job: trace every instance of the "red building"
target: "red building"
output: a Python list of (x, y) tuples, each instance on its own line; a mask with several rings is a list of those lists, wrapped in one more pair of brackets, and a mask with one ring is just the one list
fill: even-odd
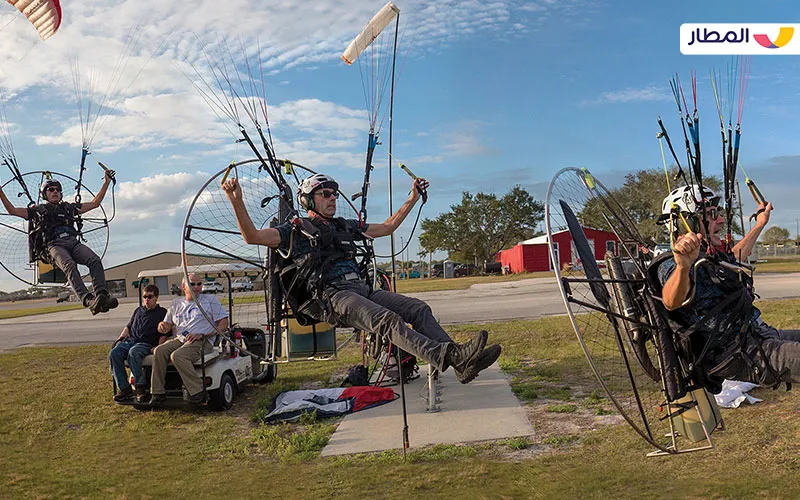
[[(496, 260), (515, 273), (522, 272), (548, 271), (553, 269), (547, 246), (547, 234), (538, 237), (526, 240), (509, 249), (498, 252)], [(607, 251), (612, 251), (618, 256), (617, 238), (613, 233), (583, 227), (584, 232), (594, 253), (596, 260), (603, 261)], [(580, 261), (568, 230), (563, 230), (553, 234), (553, 243), (558, 259), (557, 265), (561, 267), (567, 264), (574, 266), (580, 265)]]

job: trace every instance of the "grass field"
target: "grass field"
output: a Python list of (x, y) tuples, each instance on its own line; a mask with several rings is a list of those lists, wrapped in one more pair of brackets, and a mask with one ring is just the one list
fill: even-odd
[[(504, 344), (500, 364), (513, 380), (512, 386), (531, 417), (535, 435), (487, 443), (436, 446), (412, 451), (405, 461), (396, 451), (338, 458), (320, 458), (318, 454), (337, 425), (337, 419), (270, 426), (257, 423), (274, 395), (287, 388), (338, 385), (345, 372), (360, 356), (350, 348), (335, 362), (301, 363), (280, 366), (276, 384), (251, 386), (238, 397), (232, 410), (222, 413), (194, 410), (139, 411), (111, 403), (111, 385), (106, 358), (109, 346), (22, 349), (0, 356), (0, 497), (7, 498), (388, 498), (782, 498), (800, 498), (800, 400), (796, 391), (757, 389), (754, 394), (765, 402), (723, 412), (728, 429), (715, 434), (716, 450), (662, 458), (644, 458), (650, 447), (624, 424), (618, 424), (593, 379), (566, 317), (452, 328), (456, 338), (483, 326), (489, 330), (492, 341)], [(800, 299), (761, 303), (765, 319), (776, 326), (800, 328)], [(386, 429), (399, 437), (401, 429)]]

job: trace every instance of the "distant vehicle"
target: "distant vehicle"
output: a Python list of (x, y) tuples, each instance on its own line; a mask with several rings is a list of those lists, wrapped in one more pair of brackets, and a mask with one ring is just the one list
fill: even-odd
[(421, 276), (419, 271), (415, 270), (411, 270), (409, 273), (409, 278), (413, 279), (420, 278)]
[(180, 288), (177, 284), (172, 284), (170, 288), (170, 294), (173, 295), (178, 295), (178, 296), (182, 295), (182, 292)]
[(237, 278), (232, 281), (231, 285), (231, 289), (233, 292), (242, 291), (253, 291), (253, 284), (250, 278), (244, 277), (240, 277), (242, 278)]
[(213, 294), (224, 292), (224, 288), (223, 285), (215, 281), (205, 281), (202, 286), (202, 293), (215, 293)]

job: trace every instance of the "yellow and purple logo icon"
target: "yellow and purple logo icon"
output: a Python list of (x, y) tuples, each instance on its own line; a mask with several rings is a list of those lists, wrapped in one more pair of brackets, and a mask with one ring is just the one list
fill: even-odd
[(763, 47), (771, 49), (777, 49), (786, 46), (793, 37), (794, 31), (794, 27), (784, 27), (782, 26), (779, 31), (777, 39), (773, 43), (767, 34), (754, 34), (753, 39), (759, 43)]

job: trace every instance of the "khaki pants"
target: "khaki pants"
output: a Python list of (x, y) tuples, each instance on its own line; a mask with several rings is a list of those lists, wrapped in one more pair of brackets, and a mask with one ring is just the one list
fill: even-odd
[(203, 388), (202, 380), (197, 374), (194, 367), (194, 362), (201, 359), (201, 348), (204, 354), (209, 354), (212, 350), (212, 345), (205, 339), (191, 343), (186, 343), (176, 338), (167, 341), (163, 344), (155, 348), (151, 381), (151, 394), (165, 394), (165, 379), (168, 362), (171, 360), (179, 373), (190, 396), (200, 393)]

